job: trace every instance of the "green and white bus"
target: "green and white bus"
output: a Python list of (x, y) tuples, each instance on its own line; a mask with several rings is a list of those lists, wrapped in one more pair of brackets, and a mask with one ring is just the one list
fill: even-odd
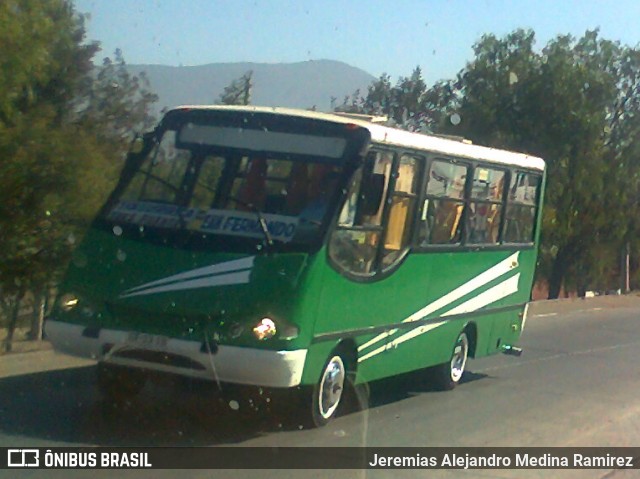
[(74, 255), (45, 331), (57, 350), (98, 360), (98, 382), (105, 395), (116, 398), (138, 393), (149, 370), (233, 384), (287, 390), (304, 399), (304, 414), (311, 424), (322, 425), (336, 415), (348, 380), (358, 384), (432, 366), (440, 387), (451, 389), (460, 381), (468, 358), (518, 350), (516, 344), (524, 327), (536, 261), (545, 173), (543, 159), (445, 138), (402, 131), (356, 117), (279, 108), (195, 106), (169, 110), (155, 130), (135, 142), (116, 187)]

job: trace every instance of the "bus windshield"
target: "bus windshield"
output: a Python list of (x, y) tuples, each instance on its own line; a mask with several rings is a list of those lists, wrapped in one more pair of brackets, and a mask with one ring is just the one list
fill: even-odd
[(337, 192), (348, 144), (346, 137), (311, 134), (301, 131), (275, 131), (265, 128), (239, 128), (234, 125), (212, 123), (201, 117), (183, 115), (182, 121), (173, 121), (155, 136), (153, 147), (139, 159), (105, 211), (106, 220), (111, 224), (126, 225), (162, 230), (187, 231), (207, 236), (223, 236), (236, 241), (266, 240), (270, 243), (308, 244), (317, 240)]

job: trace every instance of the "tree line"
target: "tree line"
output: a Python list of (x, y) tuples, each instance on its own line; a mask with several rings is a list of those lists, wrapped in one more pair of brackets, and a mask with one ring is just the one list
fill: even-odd
[[(395, 83), (384, 73), (363, 92), (356, 91), (334, 106), (336, 110), (388, 116), (395, 126), (415, 131), (462, 136), (478, 144), (520, 151), (543, 157), (549, 166), (538, 277), (549, 284), (549, 297), (558, 297), (562, 287), (583, 293), (587, 289), (612, 289), (620, 284), (620, 252), (628, 245), (638, 252), (640, 161), (640, 51), (617, 42), (601, 38), (598, 31), (587, 31), (580, 39), (562, 34), (536, 50), (534, 31), (517, 30), (501, 38), (485, 34), (474, 46), (474, 57), (455, 77), (427, 87), (419, 67)], [(149, 129), (155, 123), (150, 107), (157, 99), (144, 75), (129, 75), (121, 51), (95, 65), (99, 43), (87, 42), (83, 16), (75, 12), (71, 0), (5, 0), (0, 5), (0, 143), (0, 311), (9, 332), (4, 346), (9, 349), (21, 306), (27, 298), (34, 305), (33, 338), (41, 337), (43, 314), (49, 298), (89, 222), (117, 180), (132, 134)], [(250, 104), (253, 80), (251, 71), (227, 86), (217, 101), (223, 104)]]
[[(530, 30), (517, 30), (501, 38), (487, 33), (473, 46), (474, 57), (453, 79), (441, 81), (430, 87), (425, 84), (420, 67), (394, 84), (386, 73), (369, 86), (365, 95), (357, 91), (343, 100), (335, 110), (388, 116), (395, 125), (409, 130), (461, 136), (481, 145), (516, 150), (544, 158), (548, 167), (538, 278), (548, 284), (549, 298), (558, 298), (562, 288), (584, 295), (586, 289), (603, 290), (618, 289), (621, 285), (621, 251), (639, 251), (638, 232), (640, 225), (640, 50), (600, 37), (598, 30), (588, 31), (580, 38), (564, 35), (557, 36), (538, 51), (535, 47), (535, 33)], [(634, 285), (638, 283), (638, 259), (632, 265)]]

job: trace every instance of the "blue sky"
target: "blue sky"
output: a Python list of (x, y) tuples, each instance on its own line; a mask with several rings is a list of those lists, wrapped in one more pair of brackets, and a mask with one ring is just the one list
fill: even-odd
[(421, 65), (427, 83), (454, 76), (472, 56), (472, 46), (484, 32), (501, 36), (519, 27), (534, 29), (539, 48), (556, 35), (570, 33), (579, 37), (588, 29), (599, 28), (603, 37), (634, 46), (640, 42), (640, 0), (601, 1), (597, 0), (432, 0), (414, 1), (354, 0), (298, 1), (278, 0), (74, 0), (76, 11), (92, 15), (87, 24), (88, 39), (102, 42), (101, 56), (111, 55), (115, 48), (122, 48), (127, 63), (138, 64), (193, 65), (222, 62), (257, 62), (276, 63), (323, 59), (340, 60), (377, 76), (386, 71), (395, 80), (400, 76), (408, 76), (416, 65)]

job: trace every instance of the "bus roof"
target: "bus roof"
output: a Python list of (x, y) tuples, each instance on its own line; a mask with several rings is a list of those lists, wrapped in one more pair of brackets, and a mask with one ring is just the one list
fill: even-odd
[(230, 111), (257, 113), (262, 113), (319, 120), (345, 124), (352, 124), (368, 129), (373, 142), (377, 144), (399, 146), (470, 159), (476, 159), (494, 163), (531, 169), (544, 170), (545, 166), (544, 160), (538, 157), (504, 150), (476, 145), (452, 139), (427, 134), (410, 132), (368, 121), (352, 116), (296, 109), (276, 107), (210, 105), (186, 105), (172, 109), (177, 110), (189, 109), (194, 110)]

